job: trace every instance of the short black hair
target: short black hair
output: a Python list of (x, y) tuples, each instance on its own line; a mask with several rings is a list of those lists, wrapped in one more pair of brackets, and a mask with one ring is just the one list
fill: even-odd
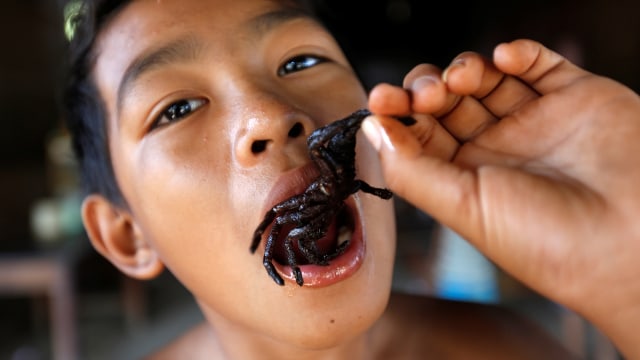
[[(109, 20), (114, 17), (133, 0), (83, 0), (79, 10), (69, 20), (74, 30), (70, 43), (66, 85), (63, 97), (63, 111), (67, 127), (71, 136), (73, 149), (79, 164), (80, 177), (85, 194), (101, 194), (117, 206), (126, 207), (128, 206), (115, 177), (108, 144), (107, 116), (104, 104), (92, 76), (92, 71), (95, 60), (94, 44), (97, 36)], [(313, 16), (313, 0), (291, 0), (291, 2)]]
[(126, 207), (126, 202), (117, 183), (114, 173), (109, 150), (106, 111), (101, 97), (98, 91), (91, 74), (95, 60), (95, 55), (93, 50), (96, 37), (107, 21), (133, 0), (92, 0), (83, 2), (79, 11), (66, 21), (72, 22), (74, 30), (69, 47), (69, 65), (63, 103), (65, 120), (72, 139), (72, 146), (78, 161), (81, 180), (86, 194), (94, 193), (101, 194), (117, 205)]

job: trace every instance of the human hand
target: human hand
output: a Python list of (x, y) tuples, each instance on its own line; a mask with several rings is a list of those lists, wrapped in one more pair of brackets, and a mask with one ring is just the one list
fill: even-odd
[[(369, 107), (377, 115), (364, 120), (363, 130), (380, 155), (387, 184), (393, 191), (463, 236), (503, 269), (542, 294), (579, 312), (606, 333), (629, 358), (640, 358), (640, 349), (635, 335), (640, 327), (640, 263), (636, 258), (640, 251), (640, 140), (640, 96), (619, 83), (582, 70), (554, 52), (533, 41), (520, 40), (496, 47), (492, 62), (474, 53), (462, 53), (443, 73), (432, 65), (419, 65), (407, 75), (402, 88), (382, 83), (370, 93)], [(419, 122), (407, 129), (390, 117), (412, 115)]]

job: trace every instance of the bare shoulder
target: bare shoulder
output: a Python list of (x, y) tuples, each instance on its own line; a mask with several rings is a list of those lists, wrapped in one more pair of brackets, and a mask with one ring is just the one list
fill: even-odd
[(378, 344), (387, 344), (381, 350), (383, 357), (404, 358), (413, 358), (430, 355), (440, 358), (455, 359), (459, 358), (490, 359), (572, 359), (570, 353), (546, 331), (528, 319), (505, 308), (491, 305), (457, 302), (420, 296), (393, 294), (386, 312), (377, 325), (374, 334), (379, 339)]
[(216, 356), (217, 344), (215, 335), (210, 326), (205, 321), (188, 331), (144, 359), (149, 360), (191, 359), (195, 360), (199, 359), (216, 360)]

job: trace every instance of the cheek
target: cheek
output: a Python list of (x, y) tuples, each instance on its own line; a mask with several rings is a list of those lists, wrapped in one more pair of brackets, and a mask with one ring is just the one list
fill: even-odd
[[(203, 187), (197, 183), (185, 181), (188, 186), (176, 186), (170, 190), (165, 190), (160, 194), (155, 194), (144, 203), (143, 230), (169, 271), (192, 293), (198, 298), (215, 299), (223, 299), (225, 289), (231, 289), (249, 273), (254, 273), (263, 276), (263, 269), (258, 258), (251, 256), (249, 249), (254, 222), (243, 222), (239, 220), (247, 217), (247, 213), (240, 214), (234, 211), (234, 204), (229, 201), (226, 188), (220, 187), (211, 187), (208, 181)], [(172, 180), (174, 184), (182, 182), (175, 179), (175, 174)]]
[(137, 197), (135, 204), (150, 212), (154, 218), (172, 223), (174, 217), (184, 216), (200, 218), (216, 210), (216, 205), (223, 205), (229, 177), (228, 168), (228, 160), (223, 156), (211, 156), (211, 154), (223, 154), (224, 147), (213, 148), (205, 143), (192, 143), (188, 146), (182, 143), (174, 144), (169, 143), (158, 146), (151, 144), (141, 147), (138, 155), (133, 158), (131, 173), (135, 176), (130, 182), (134, 185), (134, 190)]
[(236, 256), (247, 255), (251, 231), (246, 224), (237, 222), (243, 217), (232, 209), (240, 207), (233, 203), (242, 200), (233, 194), (231, 168), (226, 144), (215, 144), (203, 137), (197, 142), (183, 142), (164, 139), (155, 143), (150, 141), (133, 152), (127, 184), (127, 197), (144, 234), (159, 253), (168, 268), (188, 286), (198, 279), (197, 274), (214, 274), (218, 268), (226, 269)]

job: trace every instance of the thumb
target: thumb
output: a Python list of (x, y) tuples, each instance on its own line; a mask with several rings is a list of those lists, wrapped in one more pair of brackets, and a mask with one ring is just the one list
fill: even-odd
[(428, 137), (421, 134), (419, 138), (410, 128), (393, 119), (377, 116), (370, 116), (363, 121), (362, 130), (369, 141), (378, 152), (387, 186), (395, 193), (463, 236), (478, 233), (482, 228), (476, 172), (462, 168), (450, 162), (448, 157), (433, 155), (429, 142), (440, 142), (437, 136), (430, 136), (423, 144), (418, 140)]

